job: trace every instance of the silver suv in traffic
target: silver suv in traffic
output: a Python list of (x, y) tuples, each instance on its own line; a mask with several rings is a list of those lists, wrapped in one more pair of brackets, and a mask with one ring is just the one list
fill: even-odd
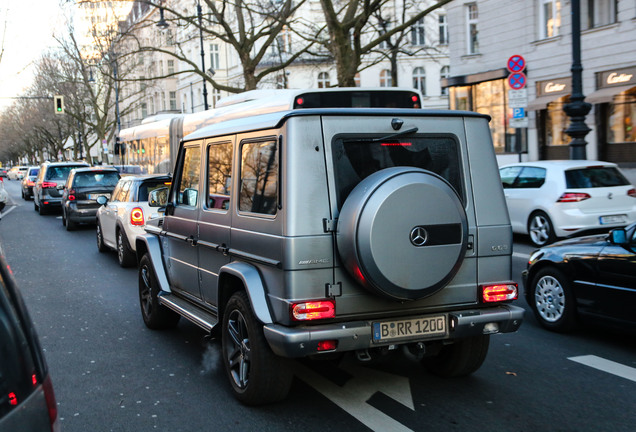
[(512, 233), (492, 145), (487, 116), (468, 112), (350, 108), (346, 109), (307, 109), (241, 117), (219, 114), (217, 122), (186, 137), (180, 146), (171, 188), (150, 193), (151, 205), (165, 205), (165, 217), (148, 222), (145, 236), (137, 239), (141, 312), (146, 325), (152, 329), (174, 327), (181, 316), (221, 338), (223, 362), (235, 396), (245, 404), (261, 404), (285, 398), (292, 381), (289, 358), (331, 356), (353, 351), (361, 361), (403, 346), (416, 356), (427, 370), (441, 376), (465, 376), (479, 369), (487, 355), (490, 335), (517, 331), (522, 321), (523, 309), (510, 304), (518, 295), (511, 273)]

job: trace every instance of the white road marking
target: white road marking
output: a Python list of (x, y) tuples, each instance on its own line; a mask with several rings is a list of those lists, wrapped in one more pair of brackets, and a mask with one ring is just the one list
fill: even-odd
[(16, 207), (17, 206), (12, 206), (10, 207), (5, 211), (1, 213), (1, 216), (5, 216), (15, 209)]
[(592, 355), (586, 355), (584, 356), (570, 357), (569, 360), (594, 368), (605, 372), (636, 382), (636, 368), (629, 367), (622, 364)]
[(412, 430), (366, 402), (377, 392), (381, 392), (414, 411), (413, 402), (408, 378), (395, 375), (351, 364), (341, 364), (340, 368), (355, 376), (344, 385), (340, 387), (309, 368), (297, 363), (296, 375), (331, 401), (373, 431), (407, 432)]

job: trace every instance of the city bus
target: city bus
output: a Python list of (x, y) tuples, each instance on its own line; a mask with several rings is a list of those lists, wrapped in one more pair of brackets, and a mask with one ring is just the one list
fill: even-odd
[(148, 119), (139, 125), (121, 130), (119, 134), (119, 144), (116, 152), (120, 157), (119, 164), (142, 166), (143, 171), (149, 173), (172, 173), (179, 142), (185, 136), (201, 128), (215, 123), (221, 119), (226, 120), (234, 118), (298, 109), (323, 108), (421, 108), (421, 95), (417, 90), (398, 88), (349, 88), (343, 87), (323, 89), (289, 89), (253, 90), (229, 96), (218, 101), (214, 109), (190, 114), (174, 114)]

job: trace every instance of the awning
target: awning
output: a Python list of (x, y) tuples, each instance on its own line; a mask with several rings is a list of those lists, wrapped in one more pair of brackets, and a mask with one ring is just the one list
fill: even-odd
[(536, 111), (546, 109), (549, 103), (568, 95), (560, 94), (554, 95), (547, 95), (539, 97), (529, 102), (527, 108), (528, 111)]
[(598, 90), (585, 97), (585, 101), (593, 104), (597, 104), (611, 102), (614, 96), (622, 92), (635, 88), (633, 85), (627, 85), (623, 86), (607, 87)]

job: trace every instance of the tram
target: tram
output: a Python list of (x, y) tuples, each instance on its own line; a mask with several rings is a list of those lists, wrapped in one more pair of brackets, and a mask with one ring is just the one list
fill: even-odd
[(417, 90), (398, 88), (352, 88), (342, 87), (323, 89), (289, 89), (253, 90), (229, 96), (218, 101), (216, 108), (192, 114), (170, 114), (145, 120), (140, 125), (120, 130), (119, 134), (120, 164), (141, 166), (143, 171), (149, 173), (172, 173), (179, 142), (185, 136), (205, 126), (224, 120), (241, 117), (251, 114), (255, 115), (296, 109), (319, 108), (421, 108), (421, 95)]

